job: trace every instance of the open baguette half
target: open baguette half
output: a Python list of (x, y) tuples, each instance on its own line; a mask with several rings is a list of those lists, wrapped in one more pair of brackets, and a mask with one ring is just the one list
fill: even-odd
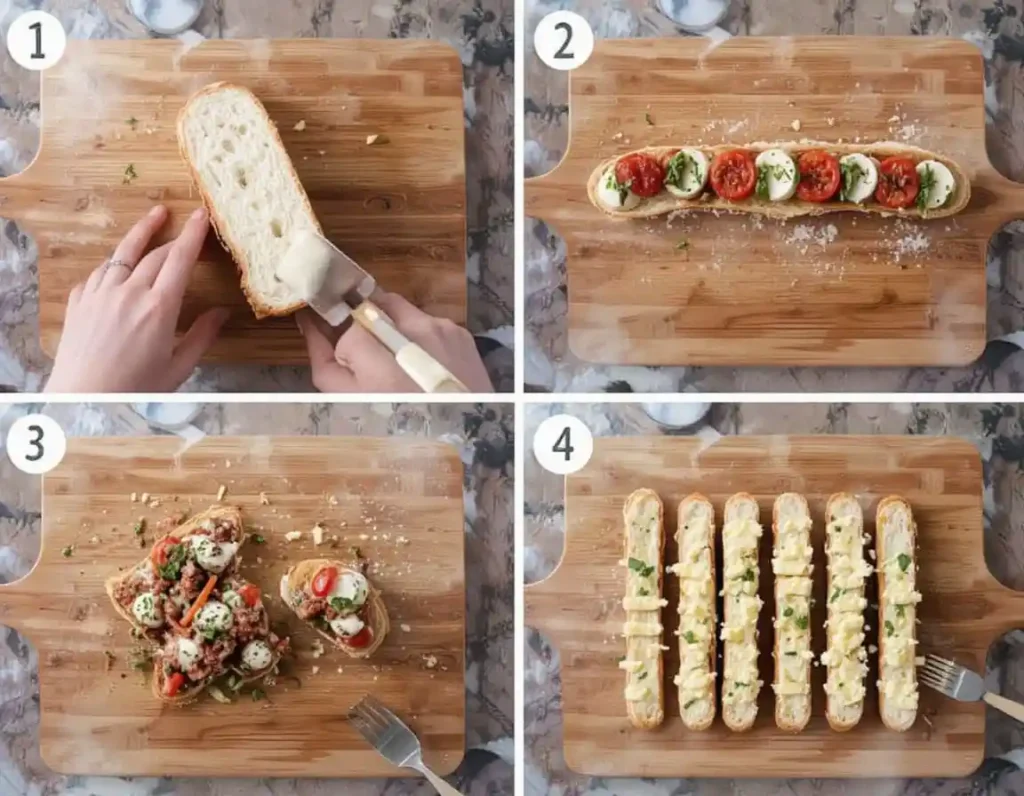
[(868, 673), (864, 611), (867, 606), (865, 591), (866, 581), (873, 573), (873, 568), (865, 558), (865, 545), (863, 515), (860, 504), (854, 496), (847, 493), (836, 493), (831, 496), (826, 504), (827, 608), (827, 648), (820, 661), (826, 668), (826, 717), (833, 731), (845, 732), (856, 726), (862, 717), (866, 692), (865, 680)]
[(758, 713), (758, 696), (763, 683), (759, 676), (758, 617), (763, 603), (758, 594), (760, 582), (759, 557), (760, 540), (763, 533), (760, 523), (760, 511), (756, 500), (748, 493), (737, 493), (729, 498), (724, 509), (722, 538), (723, 542), (723, 575), (724, 617), (721, 634), (724, 645), (723, 658), (722, 713), (723, 721), (732, 731), (745, 731), (752, 727)]
[(678, 612), (679, 618), (678, 637), (680, 669), (673, 681), (677, 685), (681, 719), (690, 730), (704, 730), (712, 725), (716, 712), (715, 685), (716, 662), (715, 525), (714, 509), (708, 498), (696, 492), (683, 499), (678, 507), (676, 539), (679, 560), (671, 569), (680, 579)]
[(812, 629), (810, 619), (813, 564), (813, 548), (811, 544), (812, 522), (808, 505), (803, 495), (795, 493), (784, 493), (776, 498), (773, 508), (773, 561), (775, 605), (776, 614), (774, 622), (775, 700), (775, 721), (780, 730), (799, 732), (805, 728), (810, 718), (812, 706), (811, 681), (811, 667), (813, 656), (811, 649)]
[(274, 275), (297, 232), (307, 230), (323, 233), (275, 125), (258, 99), (248, 88), (221, 81), (200, 89), (186, 103), (178, 116), (177, 133), (181, 154), (208, 209), (214, 229), (235, 260), (241, 275), (241, 286), (257, 318), (288, 315), (305, 306), (301, 296)]
[(694, 199), (681, 199), (664, 189), (654, 196), (642, 199), (638, 205), (628, 210), (608, 208), (598, 197), (598, 187), (606, 174), (621, 158), (638, 153), (649, 154), (664, 165), (682, 146), (648, 147), (609, 158), (595, 168), (587, 182), (588, 197), (593, 205), (609, 215), (620, 218), (649, 218), (683, 210), (720, 211), (759, 214), (770, 218), (785, 219), (839, 212), (857, 212), (906, 218), (931, 219), (952, 216), (965, 208), (970, 200), (971, 191), (970, 180), (961, 167), (950, 158), (913, 146), (896, 142), (860, 143), (852, 144), (809, 141), (789, 142), (756, 142), (741, 146), (730, 144), (694, 147), (704, 152), (710, 162), (716, 154), (737, 149), (748, 150), (753, 154), (770, 149), (782, 149), (796, 159), (796, 154), (810, 150), (824, 150), (839, 158), (849, 154), (861, 153), (881, 160), (893, 156), (906, 156), (916, 161), (935, 160), (946, 166), (955, 178), (956, 189), (944, 206), (938, 209), (923, 211), (914, 206), (902, 210), (885, 207), (873, 199), (861, 204), (836, 200), (819, 203), (803, 201), (795, 197), (781, 201), (770, 201), (753, 194), (746, 199), (734, 202), (718, 196), (708, 187)]
[(650, 489), (643, 488), (635, 490), (627, 499), (623, 507), (626, 578), (623, 606), (626, 619), (623, 631), (626, 644), (626, 655), (619, 665), (626, 673), (625, 698), (628, 717), (633, 726), (644, 729), (655, 728), (664, 720), (663, 665), (663, 626), (661, 622), (661, 610), (667, 603), (662, 597), (664, 534), (664, 508), (660, 497)]
[(155, 542), (149, 554), (133, 567), (125, 572), (111, 576), (105, 582), (105, 591), (118, 614), (132, 625), (139, 634), (154, 644), (162, 644), (166, 633), (172, 629), (166, 623), (158, 628), (147, 627), (136, 618), (128, 605), (122, 603), (118, 598), (121, 587), (135, 584), (134, 592), (150, 591), (160, 577), (154, 565), (152, 551), (172, 537), (187, 545), (192, 536), (210, 534), (210, 528), (218, 524), (227, 523), (237, 530), (237, 534), (231, 538), (238, 546), (231, 569), (236, 570), (240, 551), (247, 537), (244, 529), (241, 511), (238, 507), (218, 505), (196, 514)]
[(901, 732), (908, 730), (916, 720), (918, 705), (918, 688), (916, 666), (916, 612), (922, 595), (915, 589), (917, 567), (916, 552), (917, 530), (910, 505), (901, 496), (889, 496), (879, 503), (876, 516), (876, 550), (878, 566), (879, 606), (879, 704), (881, 719), (888, 728)]
[[(390, 629), (390, 623), (388, 611), (380, 591), (366, 579), (358, 567), (345, 562), (327, 559), (307, 559), (291, 567), (281, 579), (280, 596), (287, 606), (331, 644), (353, 658), (370, 658), (383, 643)], [(336, 582), (342, 581), (346, 576), (353, 578), (357, 576), (365, 582), (366, 593), (364, 603), (350, 615), (356, 616), (363, 626), (362, 630), (369, 634), (369, 638), (363, 646), (353, 646), (354, 637), (346, 637), (334, 632), (326, 616), (327, 606), (320, 603), (330, 603), (332, 598), (317, 598), (312, 591), (313, 583), (319, 571), (333, 567), (337, 572)]]

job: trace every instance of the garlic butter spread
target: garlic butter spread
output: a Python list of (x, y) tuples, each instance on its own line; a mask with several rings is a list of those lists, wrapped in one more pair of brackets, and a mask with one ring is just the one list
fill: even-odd
[(673, 681), (678, 688), (680, 705), (685, 719), (691, 723), (705, 722), (713, 715), (715, 704), (714, 676), (711, 671), (712, 657), (715, 649), (715, 594), (711, 544), (713, 540), (713, 508), (706, 500), (693, 500), (685, 504), (684, 513), (680, 516), (677, 536), (679, 560), (670, 568), (680, 579), (680, 595), (678, 607), (679, 623), (678, 627), (680, 668)]
[[(789, 508), (783, 511), (785, 516), (776, 532), (772, 565), (775, 576), (776, 610), (774, 625), (776, 637), (776, 681), (773, 686), (782, 715), (791, 723), (803, 723), (810, 711), (810, 664), (812, 659), (810, 618), (813, 563), (813, 549), (810, 543), (811, 519), (803, 513), (803, 501), (796, 502), (795, 496), (783, 495), (779, 501), (789, 501)], [(794, 513), (798, 504), (800, 513), (796, 516), (787, 516)]]
[(626, 588), (623, 602), (626, 618), (623, 631), (626, 641), (626, 655), (619, 665), (626, 673), (625, 700), (633, 704), (632, 709), (637, 715), (653, 718), (661, 711), (660, 682), (663, 626), (660, 621), (660, 610), (667, 602), (660, 597), (660, 562), (661, 538), (660, 503), (652, 497), (632, 502), (627, 511), (626, 520), (626, 557), (622, 563), (626, 569)]
[(916, 607), (923, 597), (915, 589), (916, 569), (913, 546), (913, 534), (901, 528), (898, 522), (888, 522), (880, 549), (885, 550), (886, 560), (879, 562), (879, 571), (884, 577), (885, 587), (879, 603), (880, 643), (879, 669), (880, 679), (877, 685), (891, 707), (901, 710), (916, 711), (918, 706), (918, 693), (915, 663), (916, 651)]
[(733, 706), (736, 713), (756, 711), (757, 697), (762, 685), (758, 670), (757, 621), (762, 602), (757, 595), (759, 581), (758, 544), (763, 532), (758, 522), (751, 517), (727, 521), (723, 529), (723, 551), (724, 569), (723, 588), (725, 620), (720, 634), (725, 644), (722, 703)]
[(832, 516), (828, 517), (826, 550), (829, 562), (829, 592), (827, 598), (827, 648), (820, 661), (828, 668), (825, 690), (832, 703), (842, 709), (860, 705), (865, 697), (865, 679), (868, 669), (865, 642), (864, 612), (868, 601), (864, 598), (866, 578), (872, 574), (872, 567), (864, 558), (864, 539), (859, 507), (840, 503)]

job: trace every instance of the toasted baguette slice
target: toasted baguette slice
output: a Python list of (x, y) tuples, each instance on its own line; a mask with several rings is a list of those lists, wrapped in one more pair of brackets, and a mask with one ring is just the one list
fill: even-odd
[(623, 633), (626, 643), (626, 655), (620, 666), (626, 673), (625, 697), (628, 717), (634, 727), (648, 729), (660, 725), (664, 719), (663, 666), (661, 608), (667, 603), (662, 598), (664, 531), (664, 513), (662, 501), (651, 489), (638, 489), (627, 498), (624, 505), (624, 542), (626, 574), (625, 593), (623, 604), (626, 619)]
[(865, 591), (866, 580), (874, 571), (864, 557), (864, 530), (861, 506), (855, 497), (845, 492), (831, 495), (826, 507), (827, 603), (827, 648), (821, 661), (827, 670), (825, 690), (827, 702), (826, 717), (833, 731), (845, 732), (856, 726), (862, 717), (866, 692), (865, 681), (868, 672), (864, 612), (867, 606)]
[(890, 496), (879, 502), (876, 519), (876, 549), (878, 565), (879, 605), (879, 704), (882, 721), (890, 729), (901, 732), (908, 730), (916, 720), (918, 704), (918, 687), (915, 661), (916, 639), (916, 606), (922, 596), (915, 590), (917, 565), (915, 552), (917, 530), (909, 504), (900, 496)]
[(724, 618), (722, 630), (724, 664), (722, 694), (722, 718), (732, 731), (745, 731), (752, 727), (758, 712), (758, 696), (763, 683), (759, 675), (758, 616), (763, 603), (758, 594), (760, 581), (759, 560), (760, 541), (763, 531), (759, 523), (760, 513), (756, 500), (748, 493), (738, 493), (729, 498), (724, 508), (723, 541), (723, 572)]
[[(127, 572), (115, 574), (105, 581), (105, 589), (115, 610), (141, 634), (154, 644), (162, 644), (164, 635), (171, 629), (166, 624), (160, 628), (152, 629), (140, 623), (129, 608), (120, 604), (116, 597), (116, 593), (119, 586), (136, 578), (152, 583), (157, 578), (149, 554)], [(237, 538), (233, 539), (239, 546), (231, 572), (237, 569), (241, 548), (248, 537), (244, 530), (241, 511), (238, 507), (217, 505), (195, 515), (156, 542), (154, 547), (168, 537), (173, 536), (184, 543), (192, 536), (206, 532), (204, 526), (221, 521), (231, 522), (237, 530)]]
[(301, 296), (274, 275), (278, 264), (282, 262), (297, 231), (307, 230), (323, 233), (277, 130), (262, 104), (248, 88), (222, 82), (206, 86), (189, 99), (179, 114), (177, 128), (180, 151), (207, 208), (217, 234), (234, 259), (241, 273), (241, 286), (257, 318), (288, 315), (305, 306)]
[(811, 688), (812, 632), (810, 617), (813, 564), (813, 548), (811, 544), (812, 521), (806, 499), (798, 493), (784, 493), (775, 500), (773, 508), (773, 570), (775, 577), (774, 589), (776, 613), (774, 624), (775, 698), (775, 721), (780, 730), (798, 732), (804, 729), (811, 716), (812, 702)]
[(679, 560), (671, 569), (680, 579), (678, 644), (681, 669), (673, 681), (677, 685), (681, 717), (685, 725), (691, 730), (704, 730), (712, 725), (716, 712), (715, 687), (716, 657), (715, 533), (714, 508), (704, 495), (696, 493), (685, 498), (679, 505), (676, 538)]
[(331, 644), (353, 658), (370, 658), (383, 643), (390, 629), (389, 615), (380, 591), (370, 582), (364, 609), (360, 615), (371, 635), (370, 643), (362, 647), (354, 647), (342, 637), (326, 629), (319, 621), (302, 618), (300, 607), (303, 601), (314, 599), (310, 588), (315, 576), (322, 568), (332, 566), (338, 569), (339, 573), (351, 572), (362, 574), (358, 568), (344, 562), (326, 559), (309, 559), (294, 565), (282, 578), (280, 585), (280, 595), (285, 604), (290, 608)]
[[(592, 172), (587, 185), (588, 196), (595, 207), (610, 215), (621, 218), (649, 218), (681, 210), (698, 210), (752, 213), (779, 219), (820, 215), (837, 212), (857, 212), (908, 218), (941, 218), (956, 214), (967, 206), (971, 193), (970, 180), (960, 166), (951, 159), (914, 146), (893, 142), (847, 144), (809, 141), (791, 142), (758, 142), (739, 147), (755, 154), (768, 149), (782, 148), (796, 160), (799, 153), (821, 148), (839, 158), (848, 154), (862, 153), (881, 161), (892, 156), (908, 157), (916, 163), (926, 160), (937, 160), (949, 169), (956, 183), (956, 188), (945, 206), (934, 210), (923, 211), (914, 206), (900, 210), (887, 208), (872, 199), (862, 204), (836, 200), (820, 203), (803, 201), (797, 198), (775, 202), (759, 198), (755, 193), (743, 201), (733, 202), (718, 196), (709, 189), (692, 199), (678, 198), (664, 189), (654, 196), (642, 199), (638, 205), (628, 210), (607, 208), (598, 198), (598, 189), (607, 172), (624, 156), (641, 153), (648, 154), (664, 164), (682, 147), (678, 146), (648, 147), (611, 158), (603, 162)], [(717, 154), (739, 148), (734, 143), (712, 146), (698, 146), (710, 162)]]

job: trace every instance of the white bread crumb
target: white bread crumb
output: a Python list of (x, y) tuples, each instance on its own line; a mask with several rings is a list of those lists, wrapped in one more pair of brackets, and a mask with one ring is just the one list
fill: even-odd
[(312, 534), (314, 545), (318, 546), (322, 544), (324, 537), (324, 530), (320, 524), (316, 524), (312, 530)]
[(285, 533), (285, 540), (289, 542), (299, 540), (302, 536), (302, 532), (297, 530)]
[(305, 120), (301, 120), (292, 128), (296, 131), (301, 132), (305, 130), (307, 126)]
[(218, 502), (222, 501), (227, 491), (227, 487), (224, 485), (220, 485), (217, 494), (216, 499)]

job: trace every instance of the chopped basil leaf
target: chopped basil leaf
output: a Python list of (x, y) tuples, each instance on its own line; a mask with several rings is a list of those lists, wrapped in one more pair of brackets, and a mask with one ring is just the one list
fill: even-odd
[(867, 174), (856, 161), (855, 162), (840, 163), (841, 177), (841, 184), (840, 199), (847, 202), (860, 180)]
[(264, 544), (266, 540), (262, 535), (257, 534), (250, 537), (254, 544)]
[(179, 578), (181, 569), (186, 560), (186, 552), (184, 544), (177, 544), (167, 549), (167, 562), (157, 567), (158, 572), (163, 580), (176, 580)]
[(133, 526), (134, 535), (140, 536), (144, 533), (146, 526), (146, 522), (145, 518), (140, 518)]
[(906, 606), (901, 604), (896, 606), (896, 614), (898, 618), (905, 618), (905, 610)]
[(619, 183), (615, 175), (614, 170), (608, 173), (606, 184), (607, 189), (617, 191), (619, 195), (620, 204), (625, 204), (632, 181), (629, 181), (624, 184)]
[(754, 581), (755, 577), (754, 571), (752, 568), (748, 568), (741, 577), (741, 581), (750, 582)]
[(796, 656), (798, 652), (794, 651), (788, 651), (783, 654), (786, 656)]
[(916, 202), (918, 209), (925, 210), (929, 199), (936, 186), (936, 178), (930, 166), (925, 166), (923, 174), (920, 175), (920, 182), (919, 191), (917, 195)]
[(257, 688), (252, 691), (252, 699), (254, 702), (259, 701), (266, 698), (266, 694), (264, 690), (259, 688)]
[(900, 553), (897, 557), (897, 562), (899, 567), (902, 572), (906, 573), (911, 563), (911, 559), (910, 556), (904, 553)]
[(649, 673), (645, 671), (641, 673), (640, 673), (637, 679), (638, 681), (642, 681), (647, 678), (648, 674)]
[(786, 607), (783, 612), (783, 616), (787, 618), (793, 615), (794, 611), (792, 607)]
[(887, 637), (891, 637), (894, 634), (895, 630), (894, 626), (891, 621), (885, 619), (885, 625), (886, 633)]
[(695, 634), (691, 631), (686, 631), (683, 637), (688, 644), (695, 644), (698, 640)]
[(679, 242), (675, 245), (675, 250), (683, 250), (688, 249), (689, 245), (688, 241), (684, 239)]
[(134, 164), (129, 164), (125, 170), (123, 180), (123, 184), (129, 184), (139, 176), (135, 168)]
[(654, 126), (654, 123), (650, 114), (650, 113), (645, 112), (645, 120), (648, 125), (653, 126)]
[(340, 597), (331, 597), (329, 601), (330, 606), (339, 613), (352, 613), (357, 607), (355, 603), (352, 599)]
[(653, 565), (647, 565), (642, 561), (632, 557), (628, 559), (628, 565), (630, 569), (638, 573), (642, 577), (648, 577), (654, 572), (655, 568)]
[(699, 181), (699, 177), (697, 165), (694, 159), (685, 152), (681, 150), (670, 159), (666, 167), (666, 173), (665, 182), (681, 188), (687, 172), (694, 175), (695, 180)]
[(841, 596), (847, 591), (843, 589), (836, 588), (833, 593), (829, 601), (831, 603), (835, 602)]
[(68, 558), (72, 557), (74, 550), (74, 545), (67, 545), (62, 549), (61, 553), (64, 558)]
[(795, 623), (799, 630), (806, 630), (809, 626), (809, 615), (803, 615), (796, 618)]
[(644, 587), (641, 587), (638, 591), (639, 596), (649, 596), (650, 593), (648, 589)]
[(692, 706), (692, 705), (699, 700), (695, 698), (688, 701), (684, 704), (683, 709), (685, 710)]

